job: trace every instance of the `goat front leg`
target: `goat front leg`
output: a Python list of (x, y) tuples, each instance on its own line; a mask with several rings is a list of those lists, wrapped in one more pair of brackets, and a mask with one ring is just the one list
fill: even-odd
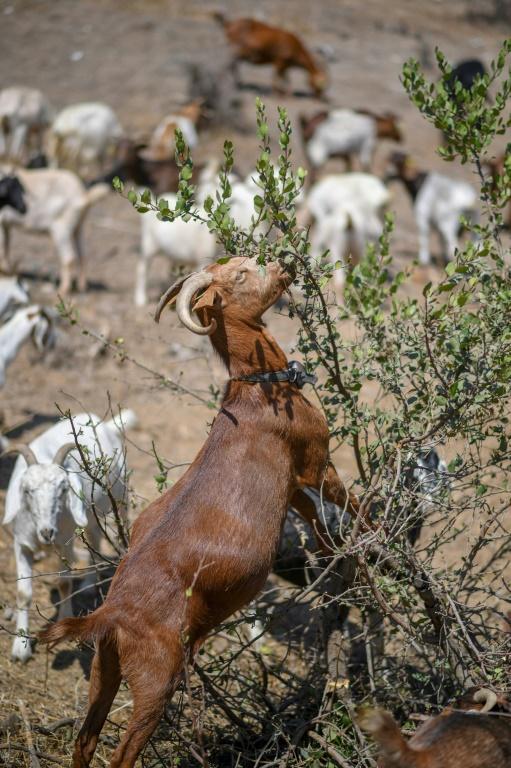
[(70, 293), (72, 285), (72, 273), (76, 264), (78, 255), (76, 249), (76, 245), (73, 232), (68, 222), (64, 222), (61, 226), (55, 226), (51, 232), (58, 254), (60, 262), (60, 273), (59, 294), (66, 295)]
[(84, 256), (82, 233), (81, 230), (81, 225), (79, 225), (74, 234), (74, 241), (78, 262), (78, 266), (77, 287), (79, 292), (85, 292), (87, 289), (87, 279)]
[(327, 557), (330, 557), (333, 553), (331, 538), (324, 524), (318, 514), (316, 505), (303, 489), (297, 489), (291, 499), (290, 504), (312, 529), (315, 537), (318, 549)]
[(315, 471), (307, 472), (300, 478), (300, 484), (314, 488), (321, 496), (321, 498), (338, 506), (343, 510), (348, 512), (355, 519), (358, 515), (360, 505), (356, 496), (348, 491), (339, 477), (333, 464), (329, 461), (325, 469), (319, 472)]
[(12, 271), (12, 267), (10, 259), (10, 228), (6, 223), (2, 223), (0, 228), (1, 246), (1, 260), (0, 265), (4, 268), (6, 272), (10, 273)]
[(16, 630), (18, 635), (13, 642), (11, 655), (14, 660), (18, 660), (24, 662), (31, 658), (32, 654), (31, 642), (28, 636), (29, 628), (29, 611), (32, 600), (32, 577), (33, 555), (32, 551), (24, 547), (16, 541), (14, 546), (17, 572), (17, 594), (16, 617)]
[(11, 139), (10, 156), (12, 160), (21, 163), (27, 137), (27, 127), (25, 123), (20, 125), (16, 126)]
[(431, 260), (429, 245), (430, 228), (428, 222), (422, 213), (418, 212), (416, 217), (419, 239), (419, 251), (418, 260), (420, 265), (425, 266), (429, 265)]
[(277, 62), (275, 66), (272, 85), (275, 92), (284, 96), (289, 96), (291, 91), (289, 83), (287, 70), (288, 68), (286, 62)]
[(147, 292), (148, 274), (152, 259), (152, 253), (149, 252), (149, 247), (145, 242), (143, 237), (142, 245), (142, 249), (138, 259), (136, 271), (136, 284), (134, 300), (137, 307), (144, 307), (147, 303)]

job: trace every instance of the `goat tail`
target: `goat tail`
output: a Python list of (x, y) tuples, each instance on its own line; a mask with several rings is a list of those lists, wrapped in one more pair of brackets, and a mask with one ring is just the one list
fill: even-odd
[(97, 641), (112, 633), (114, 628), (106, 619), (103, 609), (101, 607), (87, 616), (63, 619), (41, 631), (38, 635), (39, 641), (52, 647), (66, 639), (71, 640), (89, 641), (90, 642)]
[(111, 188), (108, 184), (104, 183), (98, 183), (86, 189), (85, 196), (84, 211), (101, 200), (108, 195), (111, 190)]
[(105, 423), (106, 429), (125, 431), (138, 425), (138, 419), (134, 411), (130, 409), (121, 409), (119, 413), (114, 415), (112, 419)]
[(356, 720), (361, 729), (370, 734), (379, 748), (379, 756), (384, 759), (391, 760), (392, 765), (414, 765), (413, 752), (408, 745), (391, 713), (382, 709), (365, 708), (359, 711)]

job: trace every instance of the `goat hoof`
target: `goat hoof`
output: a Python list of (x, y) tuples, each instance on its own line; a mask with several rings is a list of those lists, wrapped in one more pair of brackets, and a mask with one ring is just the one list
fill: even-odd
[(14, 661), (18, 661), (22, 663), (26, 663), (32, 656), (32, 651), (31, 644), (29, 638), (23, 637), (16, 637), (13, 643), (11, 654), (11, 656)]

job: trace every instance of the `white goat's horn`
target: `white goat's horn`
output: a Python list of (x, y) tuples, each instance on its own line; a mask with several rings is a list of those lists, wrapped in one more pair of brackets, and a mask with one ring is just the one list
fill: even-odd
[(36, 465), (39, 463), (32, 449), (26, 444), (17, 444), (10, 447), (2, 454), (2, 458), (9, 454), (16, 453), (21, 455), (25, 460), (28, 466)]
[(215, 319), (206, 327), (202, 326), (194, 321), (191, 316), (191, 310), (190, 305), (193, 297), (197, 291), (210, 285), (214, 279), (211, 273), (202, 271), (197, 273), (193, 273), (184, 283), (182, 288), (177, 298), (176, 307), (178, 317), (184, 326), (194, 333), (201, 335), (211, 335), (216, 329), (217, 325)]
[(490, 712), (497, 703), (497, 696), (495, 692), (487, 688), (482, 688), (474, 693), (473, 698), (474, 702), (479, 703), (484, 703), (483, 707), (480, 711), (481, 713)]
[(60, 446), (55, 455), (53, 461), (53, 463), (62, 467), (67, 455), (73, 450), (77, 448), (74, 442), (70, 442)]
[(197, 273), (190, 273), (192, 274), (180, 278), (170, 286), (160, 299), (156, 309), (154, 319), (156, 323), (159, 323), (160, 317), (163, 310), (169, 302), (171, 302), (178, 294), (184, 282)]

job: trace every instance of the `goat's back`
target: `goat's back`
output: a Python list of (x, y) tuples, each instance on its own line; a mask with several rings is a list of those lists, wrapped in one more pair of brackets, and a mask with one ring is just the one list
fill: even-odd
[(429, 762), (416, 764), (430, 768), (509, 768), (511, 764), (511, 724), (507, 718), (492, 715), (472, 714), (464, 712), (456, 712), (446, 715), (441, 715), (426, 722), (416, 733), (409, 742), (409, 748), (422, 752), (429, 753)]

